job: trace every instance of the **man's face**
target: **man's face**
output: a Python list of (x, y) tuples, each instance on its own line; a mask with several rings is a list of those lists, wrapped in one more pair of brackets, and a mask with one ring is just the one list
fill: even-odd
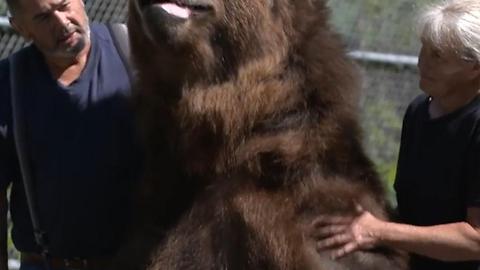
[(20, 0), (20, 4), (12, 21), (13, 25), (20, 34), (25, 38), (32, 41), (46, 56), (63, 57), (75, 57), (89, 43), (90, 33), (87, 17), (82, 0)]

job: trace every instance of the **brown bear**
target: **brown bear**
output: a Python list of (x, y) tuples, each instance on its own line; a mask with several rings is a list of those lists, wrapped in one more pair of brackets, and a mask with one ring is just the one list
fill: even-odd
[(376, 250), (357, 252), (342, 259), (332, 260), (326, 251), (316, 252), (314, 239), (308, 236), (306, 228), (318, 214), (353, 214), (357, 203), (379, 216), (385, 216), (385, 194), (373, 166), (362, 149), (356, 109), (358, 83), (354, 66), (346, 56), (339, 38), (328, 24), (329, 12), (323, 0), (131, 0), (128, 23), (136, 81), (135, 91), (138, 116), (146, 147), (146, 171), (140, 194), (142, 216), (136, 237), (130, 245), (140, 257), (118, 267), (123, 269), (176, 270), (198, 269), (253, 270), (405, 269), (405, 263), (402, 256), (391, 250)]

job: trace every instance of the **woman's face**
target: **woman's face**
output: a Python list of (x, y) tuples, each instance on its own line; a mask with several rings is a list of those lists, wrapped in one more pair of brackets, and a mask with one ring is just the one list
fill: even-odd
[(420, 52), (418, 65), (420, 76), (419, 86), (425, 93), (433, 97), (439, 98), (447, 96), (471, 83), (475, 76), (477, 76), (477, 72), (475, 68), (476, 62), (474, 61), (462, 59), (459, 55), (452, 52), (442, 52), (426, 42), (422, 42), (422, 46)]

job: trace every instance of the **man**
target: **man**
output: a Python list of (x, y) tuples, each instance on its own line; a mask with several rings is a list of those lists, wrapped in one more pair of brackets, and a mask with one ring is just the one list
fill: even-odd
[[(133, 121), (128, 102), (130, 83), (126, 67), (123, 63), (106, 26), (89, 23), (82, 0), (7, 0), (11, 14), (11, 25), (26, 39), (33, 43), (19, 52), (18, 74), (22, 79), (22, 89), (17, 89), (21, 106), (24, 110), (23, 119), (28, 158), (30, 159), (35, 198), (41, 229), (45, 231), (50, 257), (50, 266), (54, 269), (92, 269), (103, 268), (118, 248), (129, 219), (132, 188), (141, 166), (140, 153), (133, 129)], [(7, 207), (6, 190), (11, 184), (10, 210), (13, 223), (12, 236), (15, 246), (21, 253), (21, 269), (44, 269), (41, 254), (42, 250), (35, 242), (29, 213), (16, 154), (12, 123), (11, 88), (9, 58), (0, 62), (0, 270), (7, 270), (6, 237), (6, 223)]]

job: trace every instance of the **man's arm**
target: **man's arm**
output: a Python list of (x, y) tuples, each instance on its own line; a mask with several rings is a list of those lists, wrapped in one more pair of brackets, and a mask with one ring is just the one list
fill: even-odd
[(0, 270), (8, 270), (8, 263), (7, 240), (7, 212), (8, 208), (7, 203), (7, 198), (6, 194), (7, 194), (6, 190), (0, 190)]

